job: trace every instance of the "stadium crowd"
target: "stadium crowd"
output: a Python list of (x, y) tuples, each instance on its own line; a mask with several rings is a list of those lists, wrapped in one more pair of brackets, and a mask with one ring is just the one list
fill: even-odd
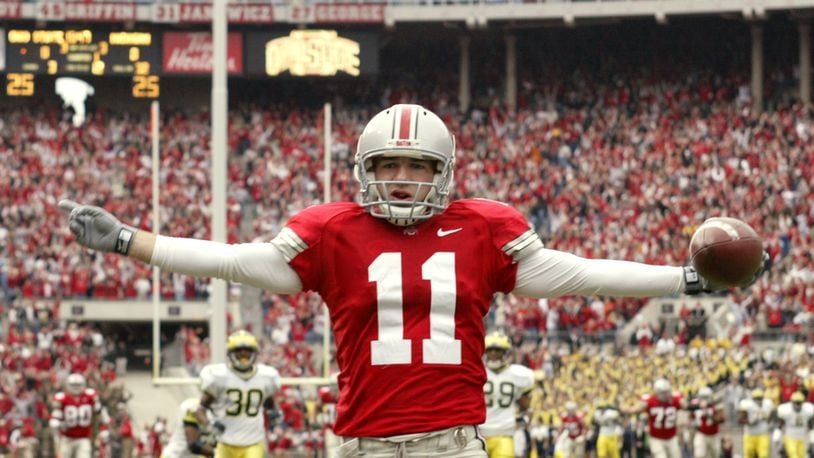
[[(429, 105), (444, 116), (458, 136), (457, 196), (482, 196), (511, 203), (524, 211), (550, 247), (590, 257), (609, 257), (677, 265), (687, 263), (687, 240), (701, 220), (724, 211), (749, 223), (764, 237), (774, 265), (768, 276), (739, 301), (752, 317), (762, 312), (769, 327), (806, 323), (814, 301), (811, 243), (811, 118), (807, 108), (788, 102), (756, 117), (745, 108), (749, 103), (738, 82), (694, 74), (680, 81), (631, 80), (629, 86), (607, 86), (588, 80), (582, 82), (583, 91), (526, 85), (519, 110), (512, 116), (498, 104), (457, 117), (453, 104), (440, 99)], [(150, 270), (120, 258), (83, 252), (65, 242), (71, 236), (57, 225), (60, 216), (54, 201), (61, 195), (83, 194), (140, 227), (150, 227), (149, 139), (146, 122), (132, 115), (98, 112), (80, 129), (73, 129), (58, 108), (47, 110), (6, 109), (0, 158), (9, 166), (0, 171), (4, 255), (1, 280), (6, 297), (53, 299), (75, 297), (128, 299), (147, 296), (150, 291)], [(229, 241), (267, 239), (278, 231), (288, 215), (321, 200), (321, 121), (319, 112), (245, 106), (231, 111), (228, 221)], [(206, 113), (190, 114), (179, 110), (165, 114), (162, 135), (162, 232), (175, 236), (208, 237), (209, 186)], [(511, 326), (542, 331), (578, 327), (588, 332), (614, 328), (634, 315), (642, 302), (569, 299), (525, 306), (509, 297), (499, 301), (496, 319), (521, 320)], [(352, 199), (356, 189), (350, 174), (354, 140), (367, 109), (341, 108), (335, 113), (333, 199)], [(208, 285), (202, 281), (165, 273), (161, 294), (168, 299), (205, 298)], [(284, 313), (294, 322), (303, 323), (307, 335), (319, 302), (296, 297)], [(278, 297), (263, 297), (271, 326), (279, 317)], [(393, 91), (388, 102), (408, 100), (415, 94)], [(504, 313), (519, 306), (523, 313)]]
[[(686, 264), (689, 237), (704, 218), (724, 214), (745, 220), (763, 236), (773, 265), (750, 291), (731, 295), (738, 322), (788, 330), (810, 330), (814, 308), (814, 264), (811, 227), (814, 222), (814, 122), (811, 109), (795, 102), (785, 91), (794, 84), (785, 72), (772, 72), (766, 84), (771, 107), (759, 115), (750, 110), (751, 101), (745, 76), (696, 71), (663, 78), (633, 73), (612, 80), (581, 72), (556, 79), (522, 78), (517, 109), (509, 110), (496, 96), (461, 115), (450, 85), (392, 86), (376, 104), (334, 104), (332, 199), (352, 201), (358, 188), (351, 175), (355, 142), (364, 121), (381, 105), (402, 102), (422, 103), (443, 117), (457, 137), (456, 197), (485, 197), (510, 203), (525, 213), (548, 246), (580, 255), (676, 265)], [(99, 107), (81, 128), (72, 127), (69, 114), (56, 106), (0, 107), (0, 285), (8, 327), (3, 329), (0, 447), (10, 448), (10, 430), (47, 447), (47, 397), (71, 371), (83, 372), (113, 413), (112, 443), (126, 439), (145, 456), (154, 455), (165, 429), (163, 419), (145, 429), (141, 440), (122, 407), (127, 393), (115, 383), (117, 343), (84, 325), (62, 321), (55, 311), (63, 298), (125, 299), (146, 298), (151, 290), (151, 270), (120, 256), (96, 254), (73, 245), (56, 204), (60, 198), (81, 195), (88, 204), (101, 205), (134, 226), (151, 229), (150, 127), (146, 117)], [(230, 112), (228, 241), (271, 240), (291, 214), (322, 200), (322, 120), (320, 111), (287, 104), (269, 105), (237, 101)], [(618, 395), (627, 403), (647, 389), (656, 369), (666, 369), (667, 359), (657, 354), (661, 330), (652, 330), (645, 340), (654, 343), (619, 355), (581, 354), (578, 348), (565, 350), (550, 337), (573, 334), (589, 338), (611, 335), (637, 313), (644, 301), (579, 297), (535, 302), (508, 295), (497, 297), (488, 321), (491, 327), (505, 329), (517, 346), (516, 360), (540, 372), (539, 421), (560, 403), (565, 378), (577, 373), (585, 377), (577, 391), (582, 407), (590, 409), (597, 396), (589, 390), (602, 367), (628, 367), (643, 383)], [(209, 121), (208, 112), (176, 108), (163, 113), (161, 136), (161, 233), (174, 236), (209, 238)], [(264, 316), (262, 361), (277, 367), (283, 376), (312, 376), (320, 373), (313, 347), (324, 331), (319, 298), (310, 293), (286, 297), (263, 292), (261, 300)], [(765, 362), (736, 345), (709, 349), (679, 332), (674, 385), (689, 394), (703, 382), (730, 391), (760, 385), (774, 390), (771, 380), (755, 379), (777, 373), (754, 369)], [(272, 434), (276, 450), (318, 448), (320, 400), (315, 393), (288, 387), (278, 396), (285, 420)], [(165, 299), (207, 298), (208, 282), (164, 272), (160, 292)], [(209, 359), (207, 342), (191, 330), (183, 335), (186, 363), (194, 375)], [(794, 364), (808, 393), (812, 393), (812, 359), (806, 352)], [(690, 379), (686, 368), (700, 360), (719, 380)], [(788, 360), (770, 361), (778, 372)]]
[(48, 425), (52, 415), (52, 401), (55, 394), (64, 389), (65, 379), (72, 373), (84, 374), (88, 387), (94, 389), (109, 418), (107, 426), (109, 440), (97, 442), (96, 446), (101, 449), (119, 448), (133, 444), (134, 429), (126, 406), (131, 395), (117, 377), (125, 370), (122, 359), (123, 351), (114, 336), (105, 336), (93, 326), (58, 319), (57, 313), (45, 303), (29, 304), (25, 306), (17, 306), (3, 309), (7, 319), (0, 350), (0, 451), (0, 455), (19, 457), (53, 456), (55, 433)]

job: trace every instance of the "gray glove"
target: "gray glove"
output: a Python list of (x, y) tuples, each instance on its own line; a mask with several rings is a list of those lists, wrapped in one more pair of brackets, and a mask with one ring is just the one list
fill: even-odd
[(58, 205), (64, 211), (69, 213), (69, 228), (81, 245), (98, 251), (118, 253), (124, 255), (128, 254), (137, 229), (131, 226), (123, 224), (114, 216), (100, 207), (79, 204), (70, 200), (61, 200)]

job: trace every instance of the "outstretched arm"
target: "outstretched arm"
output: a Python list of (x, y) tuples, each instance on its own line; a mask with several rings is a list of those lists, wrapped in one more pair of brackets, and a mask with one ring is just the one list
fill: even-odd
[(69, 213), (69, 227), (79, 243), (94, 250), (122, 254), (159, 267), (164, 270), (200, 277), (213, 277), (242, 283), (280, 293), (293, 293), (302, 290), (301, 282), (295, 271), (289, 266), (280, 250), (273, 243), (228, 244), (197, 239), (165, 237), (131, 227), (120, 222), (116, 217), (99, 207), (83, 205), (67, 200), (59, 202), (60, 208)]
[(685, 268), (679, 267), (649, 265), (635, 262), (584, 258), (561, 251), (539, 248), (518, 261), (517, 281), (513, 293), (534, 297), (555, 297), (567, 295), (602, 295), (639, 297), (667, 295), (685, 291)]
[(643, 402), (640, 402), (634, 406), (630, 407), (626, 407), (622, 406), (619, 410), (622, 414), (627, 415), (637, 415), (647, 410), (647, 404)]

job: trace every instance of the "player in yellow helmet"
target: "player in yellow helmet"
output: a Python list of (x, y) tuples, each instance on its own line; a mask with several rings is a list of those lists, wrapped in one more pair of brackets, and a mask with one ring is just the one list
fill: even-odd
[(173, 420), (170, 439), (161, 454), (161, 458), (187, 458), (210, 457), (214, 456), (214, 438), (200, 428), (196, 414), (200, 401), (196, 398), (188, 398), (181, 403)]
[(227, 340), (227, 355), (231, 368), (238, 372), (245, 373), (253, 370), (255, 365), (258, 349), (258, 343), (256, 337), (250, 333), (244, 330), (239, 330), (230, 335)]
[(739, 423), (744, 426), (743, 435), (743, 454), (744, 458), (768, 458), (770, 449), (770, 420), (773, 415), (774, 406), (771, 400), (765, 398), (762, 389), (754, 389), (751, 393), (750, 398), (741, 400), (738, 407), (739, 413)]
[(487, 373), (487, 381), (484, 387), (487, 410), (486, 421), (480, 428), (486, 438), (488, 455), (492, 458), (513, 458), (515, 454), (515, 442), (514, 437), (518, 413), (523, 414), (529, 408), (534, 381), (533, 371), (524, 366), (511, 363), (511, 343), (508, 337), (500, 333), (496, 332), (486, 336), (484, 361)]
[(258, 351), (258, 340), (251, 334), (243, 329), (230, 335), (227, 340), (227, 350), (228, 364), (212, 364), (205, 366), (200, 375), (202, 395), (196, 417), (201, 425), (208, 425), (206, 411), (214, 408), (214, 417), (220, 419), (211, 425), (219, 433), (218, 442), (215, 452), (215, 458), (261, 458), (265, 457), (266, 441), (266, 431), (264, 414), (275, 409), (272, 394), (279, 389), (280, 384), (278, 371), (272, 367), (256, 362)]
[(808, 456), (808, 447), (809, 433), (814, 427), (814, 406), (810, 402), (806, 402), (803, 393), (798, 391), (792, 394), (790, 401), (780, 405), (777, 410), (777, 418), (783, 434), (783, 442), (787, 458), (804, 458)]
[(622, 416), (620, 411), (610, 399), (601, 401), (594, 415), (593, 422), (599, 426), (596, 449), (598, 458), (620, 458), (620, 451), (621, 447), (620, 438), (623, 430), (622, 423)]

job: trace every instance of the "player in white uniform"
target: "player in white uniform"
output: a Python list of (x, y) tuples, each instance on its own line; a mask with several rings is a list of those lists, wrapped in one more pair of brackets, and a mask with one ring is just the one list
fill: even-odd
[(777, 410), (777, 416), (783, 431), (783, 444), (788, 458), (806, 458), (808, 455), (808, 437), (809, 433), (814, 427), (814, 405), (806, 401), (802, 392), (795, 392), (791, 397), (790, 402), (782, 403)]
[(619, 439), (622, 433), (621, 416), (619, 409), (609, 403), (603, 403), (597, 410), (594, 416), (594, 420), (599, 426), (596, 449), (598, 458), (619, 458), (621, 446)]
[(486, 399), (487, 412), (486, 421), (480, 428), (487, 441), (487, 452), (490, 458), (515, 458), (514, 438), (517, 410), (524, 412), (529, 408), (534, 380), (533, 371), (525, 366), (510, 363), (511, 357), (510, 353), (511, 345), (510, 340), (506, 336), (499, 333), (494, 333), (487, 336), (485, 340), (485, 363), (487, 371), (487, 381), (483, 388)]
[(167, 445), (162, 451), (161, 458), (192, 458), (201, 456), (210, 457), (214, 456), (214, 446), (211, 442), (208, 434), (200, 427), (196, 415), (199, 405), (199, 399), (193, 398), (188, 398), (181, 403), (173, 420), (172, 433)]
[(215, 452), (215, 458), (263, 458), (267, 447), (265, 417), (267, 411), (275, 410), (272, 394), (278, 390), (280, 384), (278, 371), (270, 366), (256, 363), (258, 347), (257, 340), (252, 334), (241, 330), (230, 335), (227, 341), (228, 364), (210, 364), (203, 369), (200, 375), (203, 394), (196, 415), (200, 425), (207, 425), (206, 410), (213, 409), (220, 421), (212, 423), (215, 429), (222, 429)]
[(744, 425), (743, 436), (743, 454), (744, 458), (769, 458), (770, 454), (770, 445), (769, 422), (773, 415), (774, 407), (772, 401), (764, 398), (763, 390), (756, 389), (751, 392), (751, 399), (745, 399), (741, 400), (738, 407), (739, 413), (739, 423)]

